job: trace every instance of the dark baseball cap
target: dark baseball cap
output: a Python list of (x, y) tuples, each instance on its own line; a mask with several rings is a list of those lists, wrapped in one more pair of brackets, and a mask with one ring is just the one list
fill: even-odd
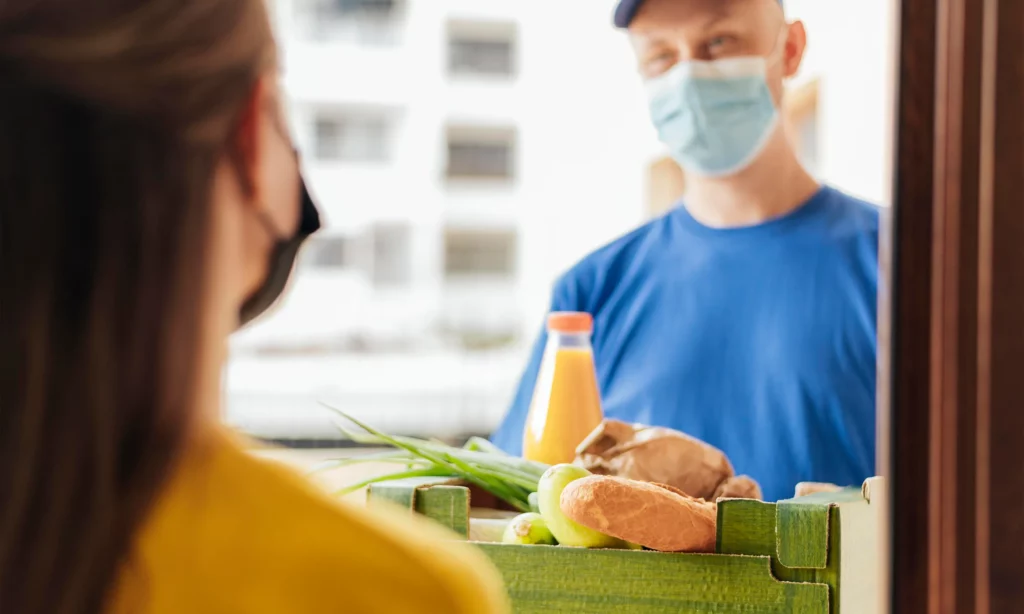
[[(616, 27), (623, 28), (627, 28), (637, 13), (644, 0), (620, 0), (615, 11), (614, 18), (614, 23)], [(782, 5), (782, 0), (778, 2)]]

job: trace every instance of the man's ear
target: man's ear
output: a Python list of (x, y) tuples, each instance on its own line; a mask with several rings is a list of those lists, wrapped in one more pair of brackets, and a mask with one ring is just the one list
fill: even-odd
[(262, 112), (267, 102), (268, 88), (265, 77), (261, 77), (254, 85), (244, 102), (228, 147), (239, 177), (239, 180), (246, 197), (259, 201), (259, 186), (257, 180), (260, 158), (262, 154), (261, 147), (262, 141), (260, 131), (266, 128)]
[(803, 22), (798, 20), (789, 25), (785, 45), (783, 63), (784, 77), (789, 78), (794, 76), (801, 66), (807, 43), (807, 34)]

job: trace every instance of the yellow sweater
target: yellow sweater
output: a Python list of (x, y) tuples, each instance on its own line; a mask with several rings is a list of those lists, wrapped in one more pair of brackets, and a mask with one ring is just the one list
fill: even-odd
[(187, 453), (136, 538), (133, 550), (113, 596), (113, 614), (282, 614), (289, 613), (484, 614), (508, 612), (499, 577), (484, 556), (426, 520), (392, 510), (361, 510), (334, 502), (286, 469), (250, 456), (230, 435), (224, 435)]

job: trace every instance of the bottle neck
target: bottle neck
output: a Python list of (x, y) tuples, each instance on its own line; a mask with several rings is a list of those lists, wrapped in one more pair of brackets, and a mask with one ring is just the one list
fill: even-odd
[(555, 331), (548, 331), (548, 344), (559, 348), (568, 349), (591, 349), (591, 333), (567, 333)]

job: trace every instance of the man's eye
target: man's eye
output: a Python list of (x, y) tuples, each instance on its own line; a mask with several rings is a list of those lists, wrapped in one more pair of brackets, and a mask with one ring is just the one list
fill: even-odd
[(730, 40), (730, 38), (726, 36), (720, 36), (709, 39), (705, 45), (706, 50), (710, 54), (718, 53), (726, 49)]
[(673, 55), (671, 52), (666, 51), (657, 54), (650, 57), (648, 63), (668, 62), (672, 61)]
[(665, 51), (649, 57), (644, 63), (643, 70), (648, 76), (652, 76), (666, 72), (675, 62), (675, 54)]

